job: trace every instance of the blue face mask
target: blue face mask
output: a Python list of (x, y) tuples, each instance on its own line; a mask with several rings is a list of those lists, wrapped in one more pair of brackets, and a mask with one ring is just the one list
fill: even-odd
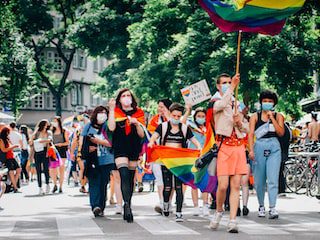
[(180, 121), (180, 119), (177, 120), (172, 118), (170, 120), (173, 125), (179, 125)]
[(200, 125), (203, 125), (205, 123), (206, 119), (204, 118), (198, 118), (200, 117), (196, 118), (196, 122)]
[(261, 107), (262, 110), (267, 111), (273, 110), (274, 104), (270, 102), (262, 102)]
[(231, 84), (222, 84), (221, 90), (223, 94), (229, 89), (230, 85)]

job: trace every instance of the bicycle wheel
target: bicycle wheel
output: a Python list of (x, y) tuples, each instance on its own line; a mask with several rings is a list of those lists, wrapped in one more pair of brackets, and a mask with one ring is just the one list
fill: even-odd
[(317, 175), (315, 174), (313, 174), (313, 175), (310, 182), (309, 191), (310, 196), (314, 197), (318, 195), (319, 188)]
[(306, 186), (306, 176), (304, 176), (304, 169), (301, 167), (297, 167), (299, 168), (295, 169), (295, 165), (291, 165), (286, 171), (285, 174), (286, 184), (289, 191), (294, 192), (299, 194), (303, 194), (307, 192), (302, 189)]

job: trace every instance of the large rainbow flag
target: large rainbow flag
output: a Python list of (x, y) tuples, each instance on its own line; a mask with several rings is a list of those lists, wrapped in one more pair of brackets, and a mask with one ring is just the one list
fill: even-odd
[(199, 4), (207, 11), (212, 21), (224, 32), (232, 32), (241, 30), (245, 32), (252, 32), (270, 35), (275, 35), (280, 33), (285, 23), (286, 18), (300, 10), (306, 0), (234, 0), (232, 4), (227, 4), (220, 1), (206, 0), (199, 0)]
[(203, 192), (214, 192), (217, 185), (217, 178), (214, 176), (210, 176), (208, 172), (207, 166), (200, 171), (196, 172), (192, 172), (192, 169), (196, 160), (200, 155), (200, 150), (195, 150), (183, 148), (176, 148), (165, 146), (160, 146), (156, 145), (152, 149), (148, 149), (148, 162), (156, 162), (164, 164), (167, 168), (185, 184), (190, 186), (193, 188), (199, 188)]

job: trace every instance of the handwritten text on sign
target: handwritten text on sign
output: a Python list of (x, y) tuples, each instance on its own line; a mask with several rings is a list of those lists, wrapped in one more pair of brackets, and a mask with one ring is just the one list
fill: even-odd
[(198, 104), (211, 98), (211, 94), (208, 86), (206, 80), (203, 80), (196, 83), (182, 89), (181, 90), (182, 95), (186, 104), (190, 104), (193, 106)]

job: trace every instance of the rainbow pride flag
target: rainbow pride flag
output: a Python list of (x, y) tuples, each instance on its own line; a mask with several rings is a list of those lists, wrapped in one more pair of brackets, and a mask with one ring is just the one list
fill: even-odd
[(228, 32), (239, 31), (259, 33), (269, 35), (275, 35), (280, 33), (285, 23), (286, 18), (300, 10), (304, 4), (305, 0), (234, 0), (232, 4), (227, 4), (220, 1), (206, 0), (198, 0), (201, 7), (206, 10), (213, 22), (224, 32)]
[(148, 162), (155, 162), (164, 164), (167, 168), (185, 184), (190, 186), (195, 189), (198, 188), (203, 192), (214, 192), (217, 185), (217, 178), (214, 176), (210, 176), (208, 172), (207, 167), (198, 172), (192, 172), (192, 169), (196, 160), (200, 155), (200, 150), (195, 150), (183, 148), (176, 148), (165, 146), (160, 146), (156, 145), (152, 149), (148, 149)]

